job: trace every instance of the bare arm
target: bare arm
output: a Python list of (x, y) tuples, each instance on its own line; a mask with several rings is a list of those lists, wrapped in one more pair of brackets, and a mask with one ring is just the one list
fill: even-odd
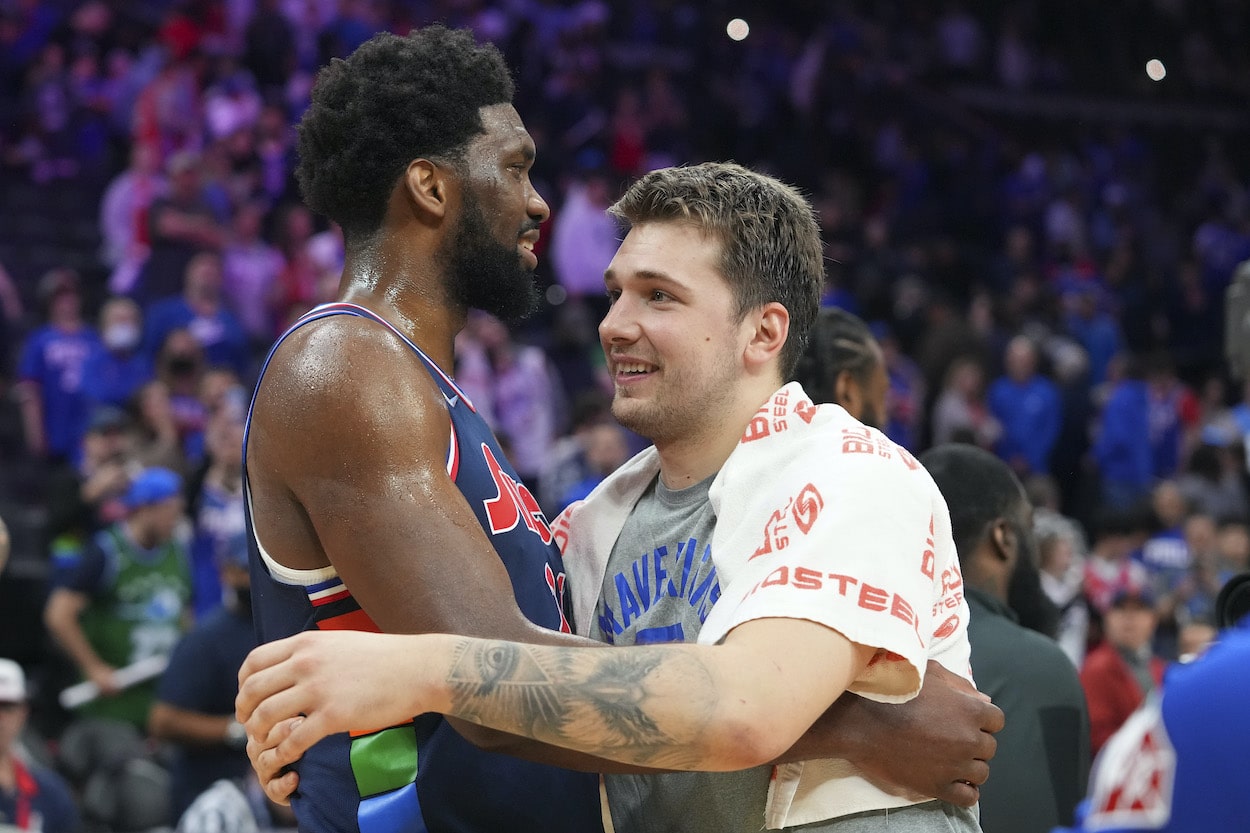
[(153, 702), (149, 715), (147, 726), (149, 734), (154, 737), (185, 744), (203, 747), (218, 747), (226, 745), (227, 732), (234, 720), (233, 715), (214, 715), (183, 709), (161, 701)]
[(92, 647), (80, 625), (79, 617), (90, 601), (88, 596), (80, 592), (61, 587), (53, 590), (45, 607), (44, 620), (46, 626), (57, 642), (69, 655), (84, 676), (96, 684), (105, 694), (117, 691), (117, 687), (113, 681), (113, 668), (102, 659)]
[(241, 669), (238, 713), (253, 737), (264, 738), (279, 722), (303, 713), (306, 717), (277, 748), (278, 758), (291, 761), (324, 735), (388, 721), (415, 712), (436, 711), (586, 753), (641, 766), (715, 771), (739, 769), (771, 761), (789, 747), (866, 666), (874, 649), (855, 645), (831, 629), (803, 620), (767, 619), (743, 623), (719, 646), (675, 645), (596, 651), (441, 636), (401, 637), (354, 634), (305, 634), (256, 649)]
[(28, 380), (19, 383), (14, 387), (19, 403), (24, 431), (28, 448), (35, 456), (42, 457), (46, 451), (46, 440), (43, 421), (43, 405), (39, 383)]

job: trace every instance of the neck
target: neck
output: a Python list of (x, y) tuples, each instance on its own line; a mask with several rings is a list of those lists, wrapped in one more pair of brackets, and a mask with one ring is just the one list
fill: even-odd
[(752, 419), (781, 385), (775, 379), (769, 378), (750, 385), (744, 383), (740, 394), (720, 409), (718, 417), (706, 420), (704, 429), (687, 435), (670, 439), (655, 439), (654, 443), (660, 458), (660, 475), (665, 486), (674, 490), (686, 488), (702, 481), (718, 472), (737, 446)]
[(346, 254), (343, 276), (337, 301), (359, 305), (381, 316), (411, 340), (449, 374), (454, 364), (454, 337), (465, 324), (467, 310), (446, 303), (443, 285), (445, 276), (435, 268), (431, 259), (414, 256), (413, 251), (424, 248), (409, 241), (402, 246), (399, 233), (387, 234), (385, 228), (376, 241), (350, 246)]

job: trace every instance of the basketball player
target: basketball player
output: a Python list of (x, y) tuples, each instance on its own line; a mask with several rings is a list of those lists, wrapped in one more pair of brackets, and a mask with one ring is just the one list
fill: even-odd
[(807, 347), (795, 371), (795, 378), (814, 401), (835, 403), (843, 407), (853, 417), (868, 426), (881, 430), (885, 429), (889, 380), (882, 350), (866, 324), (857, 316), (840, 308), (832, 307), (820, 310), (812, 328)]
[[(815, 312), (821, 274), (819, 234), (806, 201), (778, 182), (727, 164), (654, 172), (632, 188), (616, 209), (632, 226), (606, 278), (613, 306), (600, 331), (617, 384), (614, 414), (657, 444), (608, 480), (558, 528), (582, 573), (573, 590), (580, 631), (619, 644), (682, 640), (725, 644), (602, 651), (467, 638), (323, 635), (266, 645), (245, 664), (239, 704), (257, 746), (270, 746), (283, 730), (291, 736), (261, 757), (289, 764), (325, 734), (404, 720), (413, 713), (438, 711), (634, 767), (698, 770), (748, 770), (727, 789), (713, 780), (676, 784), (667, 774), (639, 782), (608, 781), (614, 820), (622, 831), (681, 820), (682, 830), (757, 830), (839, 818), (818, 830), (862, 831), (888, 817), (899, 830), (976, 830), (975, 814), (883, 783), (844, 760), (787, 764), (770, 790), (771, 766), (847, 688), (892, 703), (916, 694), (931, 656), (959, 673), (967, 673), (966, 616), (945, 506), (932, 483), (911, 457), (837, 408), (817, 409), (796, 385), (776, 389), (793, 370)], [(382, 518), (368, 502), (385, 488), (331, 487), (345, 507), (325, 506), (360, 530), (397, 521), (397, 510)], [(395, 616), (380, 624), (389, 631), (432, 630), (428, 618), (414, 628)], [(401, 443), (400, 431), (365, 419), (367, 432)], [(728, 814), (706, 795), (742, 798)], [(458, 632), (493, 637), (481, 624), (464, 621)], [(419, 608), (435, 591), (409, 583)], [(301, 711), (307, 718), (269, 733), (274, 724)], [(489, 804), (494, 784), (477, 782), (481, 802)], [(438, 510), (454, 515), (451, 498), (435, 494)], [(351, 477), (341, 465), (322, 472), (324, 478)], [(446, 399), (463, 398), (446, 379)], [(410, 549), (432, 533), (414, 531)], [(967, 780), (984, 781), (984, 762)], [(487, 501), (483, 527), (495, 523)], [(660, 542), (680, 532), (671, 551)]]

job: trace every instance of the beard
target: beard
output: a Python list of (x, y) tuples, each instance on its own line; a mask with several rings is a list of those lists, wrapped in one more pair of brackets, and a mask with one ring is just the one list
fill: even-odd
[[(515, 245), (500, 244), (493, 236), (476, 196), (466, 192), (459, 223), (450, 245), (449, 293), (454, 302), (492, 314), (506, 322), (517, 322), (537, 310), (540, 296), (531, 271), (525, 268)], [(527, 230), (521, 228), (518, 237)]]

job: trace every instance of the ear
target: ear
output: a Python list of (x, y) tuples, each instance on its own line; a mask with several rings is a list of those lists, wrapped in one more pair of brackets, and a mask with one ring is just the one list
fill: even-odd
[(743, 358), (747, 363), (758, 368), (777, 360), (787, 340), (790, 320), (788, 311), (781, 303), (769, 302), (752, 315), (747, 316), (746, 321), (753, 324)]
[(1015, 534), (1008, 523), (1004, 519), (1000, 518), (992, 522), (989, 533), (989, 537), (993, 554), (1006, 565), (1014, 563), (1018, 547), (1018, 542)]
[(417, 212), (430, 217), (441, 218), (445, 216), (448, 210), (448, 200), (450, 192), (450, 183), (446, 169), (427, 159), (419, 158), (411, 161), (405, 171), (403, 182), (406, 196)]

